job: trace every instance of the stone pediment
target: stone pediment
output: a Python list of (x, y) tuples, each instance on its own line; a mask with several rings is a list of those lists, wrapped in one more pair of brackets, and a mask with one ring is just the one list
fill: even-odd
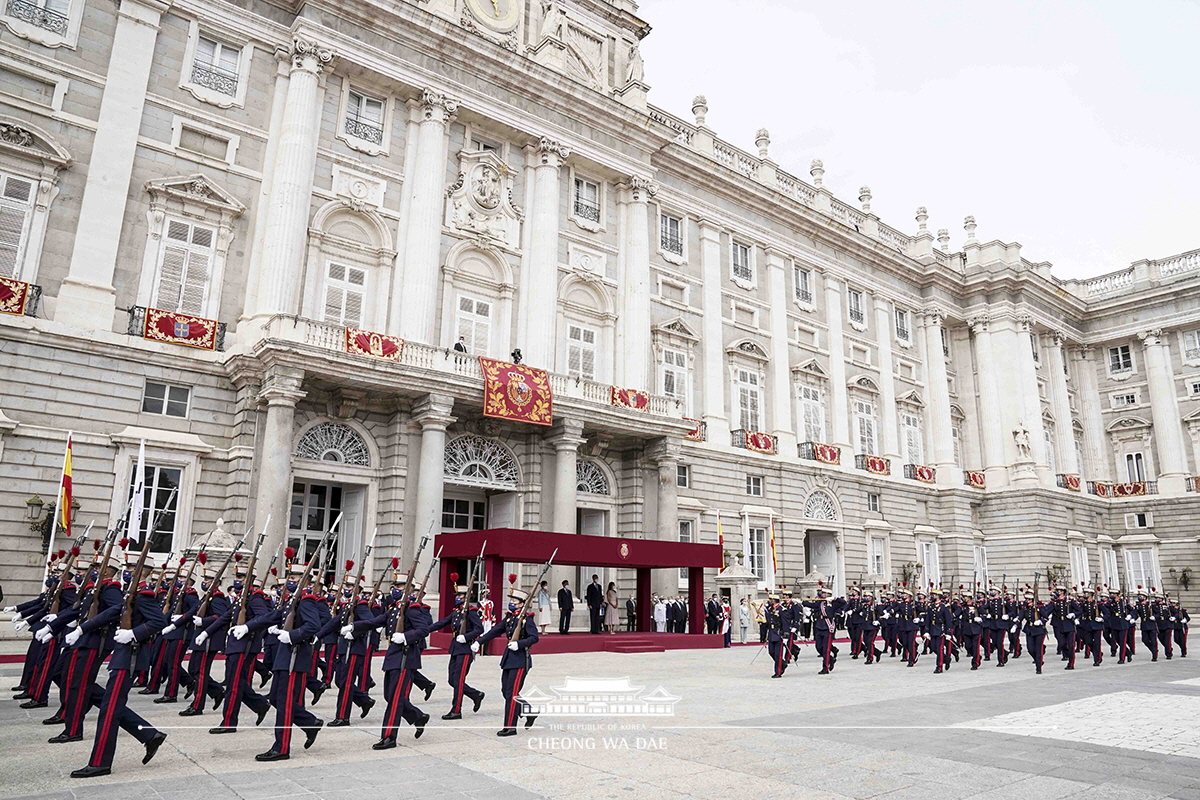
[(906, 404), (917, 407), (924, 407), (925, 403), (920, 395), (917, 391), (913, 390), (896, 398), (897, 403)]
[(245, 206), (234, 196), (214, 181), (202, 173), (191, 174), (146, 182), (145, 189), (154, 199), (169, 198), (188, 204), (195, 204), (223, 211), (232, 216), (239, 216), (246, 210)]
[(675, 317), (655, 326), (654, 330), (668, 336), (676, 337), (680, 337), (694, 343), (699, 340), (699, 335), (679, 317)]
[(754, 341), (749, 339), (745, 339), (734, 344), (726, 349), (726, 353), (730, 355), (748, 357), (755, 360), (763, 362), (769, 361), (769, 357), (766, 351), (761, 345)]
[(791, 367), (793, 374), (804, 374), (816, 377), (824, 380), (828, 378), (827, 374), (816, 359), (810, 359), (804, 363)]
[(1132, 416), (1117, 418), (1105, 428), (1107, 432), (1117, 432), (1150, 427), (1151, 423), (1143, 418)]
[(39, 128), (26, 122), (11, 117), (0, 115), (0, 150), (24, 159), (41, 161), (59, 168), (68, 167), (72, 160), (69, 152), (56, 143), (50, 135)]

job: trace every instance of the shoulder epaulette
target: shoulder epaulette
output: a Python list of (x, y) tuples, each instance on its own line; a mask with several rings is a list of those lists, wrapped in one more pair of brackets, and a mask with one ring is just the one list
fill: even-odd
[(143, 589), (138, 591), (138, 594), (142, 596), (154, 597), (156, 596), (154, 591), (149, 589)]

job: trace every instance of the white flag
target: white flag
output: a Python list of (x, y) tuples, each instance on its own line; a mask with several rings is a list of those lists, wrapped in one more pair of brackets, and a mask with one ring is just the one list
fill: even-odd
[(137, 463), (135, 469), (133, 494), (131, 500), (131, 509), (127, 532), (132, 542), (141, 542), (142, 526), (144, 511), (145, 479), (145, 440), (140, 441)]

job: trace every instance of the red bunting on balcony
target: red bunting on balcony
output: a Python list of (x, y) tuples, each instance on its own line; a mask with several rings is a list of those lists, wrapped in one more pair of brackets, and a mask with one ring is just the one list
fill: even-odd
[(890, 462), (887, 458), (871, 455), (864, 455), (859, 456), (862, 462), (860, 468), (872, 474), (886, 475), (890, 475)]
[(1074, 474), (1063, 474), (1063, 486), (1070, 491), (1077, 492), (1081, 491), (1081, 480), (1079, 476)]
[(692, 441), (704, 441), (704, 427), (703, 422), (699, 419), (683, 417), (685, 421), (693, 424), (694, 427), (685, 435), (685, 439)]
[(398, 361), (403, 351), (404, 340), (399, 338), (375, 332), (345, 327), (345, 345), (347, 353), (366, 356), (391, 361)]
[(828, 464), (836, 465), (840, 465), (840, 448), (827, 444), (814, 442), (812, 446), (813, 459)]
[(623, 389), (612, 385), (611, 390), (610, 399), (611, 405), (638, 410), (647, 410), (649, 405), (649, 395), (641, 391), (630, 389)]
[(912, 478), (922, 483), (932, 484), (936, 482), (936, 470), (930, 466), (924, 465), (912, 465)]
[(986, 488), (986, 481), (985, 474), (981, 471), (975, 471), (969, 470), (965, 471), (966, 485), (972, 488), (981, 489)]
[(762, 432), (746, 430), (745, 433), (745, 449), (761, 453), (774, 455), (776, 451), (775, 444), (775, 438), (770, 434)]
[(177, 344), (207, 350), (214, 350), (216, 345), (218, 321), (151, 308), (146, 308), (143, 337), (148, 340)]
[(29, 297), (30, 284), (10, 278), (0, 277), (0, 313), (16, 315), (24, 315)]
[(552, 394), (547, 372), (543, 370), (482, 357), (478, 358), (485, 379), (483, 416), (548, 426), (552, 424)]
[(1123, 483), (1115, 483), (1111, 485), (1112, 496), (1116, 498), (1127, 497), (1143, 496), (1147, 494), (1147, 489), (1146, 482), (1142, 481), (1137, 482)]

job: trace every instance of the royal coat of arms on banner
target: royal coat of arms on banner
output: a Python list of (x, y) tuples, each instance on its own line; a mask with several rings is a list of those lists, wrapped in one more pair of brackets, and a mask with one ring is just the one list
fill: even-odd
[(632, 389), (623, 389), (612, 385), (610, 401), (613, 406), (623, 407), (638, 410), (647, 410), (649, 403), (649, 395), (644, 392)]
[(15, 279), (0, 277), (0, 313), (16, 315), (24, 315), (29, 296), (29, 284)]
[(146, 308), (143, 338), (153, 341), (165, 342), (209, 350), (216, 349), (217, 321), (188, 315), (151, 308)]
[(745, 449), (761, 453), (774, 455), (776, 451), (774, 436), (770, 434), (761, 432), (745, 430)]
[(832, 445), (821, 443), (813, 443), (813, 456), (815, 460), (832, 465), (840, 465), (840, 448)]
[(483, 416), (548, 426), (552, 424), (552, 393), (546, 371), (531, 367), (480, 357), (479, 362), (485, 379)]
[(382, 334), (375, 332), (346, 327), (345, 332), (347, 353), (366, 356), (393, 361), (398, 361), (403, 351), (404, 340), (399, 338)]

